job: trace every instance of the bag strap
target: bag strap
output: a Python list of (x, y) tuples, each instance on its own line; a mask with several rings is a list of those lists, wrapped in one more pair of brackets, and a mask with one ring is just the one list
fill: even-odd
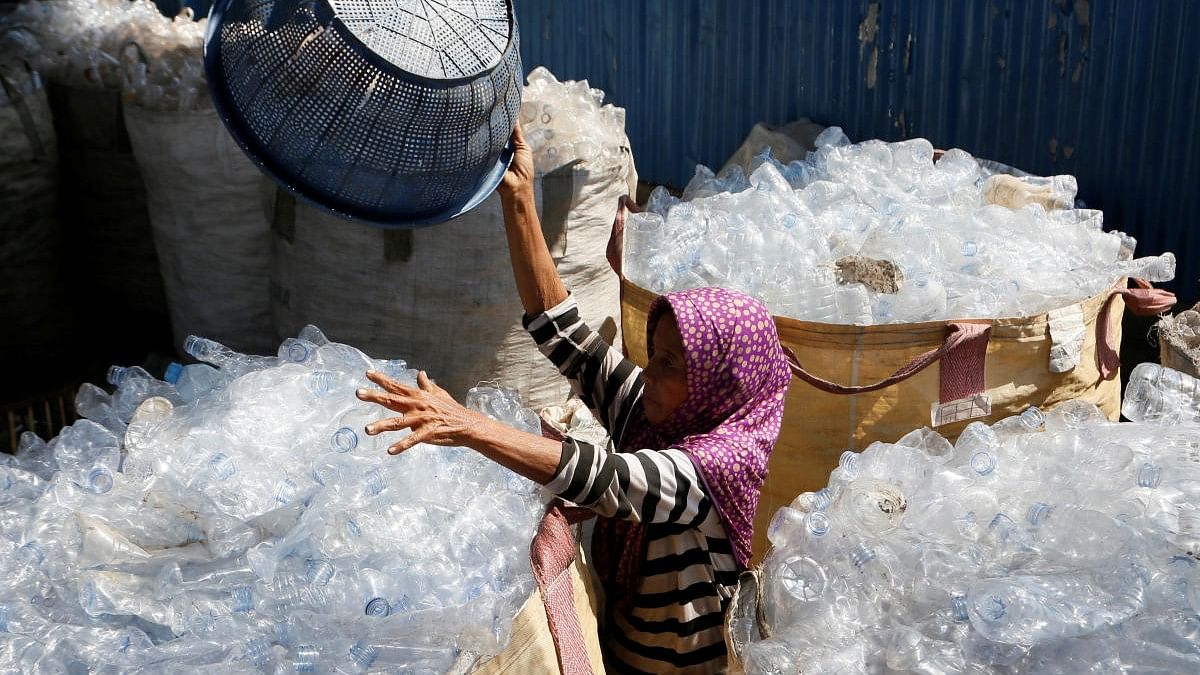
[(553, 644), (559, 661), (560, 671), (563, 675), (592, 675), (592, 668), (576, 609), (572, 575), (569, 569), (577, 556), (578, 544), (571, 526), (595, 516), (590, 510), (567, 506), (557, 499), (546, 511), (531, 545), (530, 560), (536, 582), (541, 593)]
[(623, 259), (625, 220), (627, 213), (638, 213), (642, 210), (630, 196), (624, 194), (619, 201), (606, 251), (606, 257), (610, 266), (620, 279), (625, 280), (623, 273)]
[[(579, 544), (571, 527), (596, 515), (588, 509), (569, 506), (561, 500), (554, 500), (546, 511), (530, 547), (530, 560), (535, 580), (540, 591), (561, 673), (565, 675), (589, 675), (593, 672), (576, 610), (571, 565), (575, 561)], [(562, 441), (563, 435), (540, 419), (543, 436)]]
[(941, 359), (942, 364), (939, 388), (939, 397), (942, 402), (958, 400), (983, 391), (985, 379), (986, 350), (992, 326), (988, 323), (951, 322), (946, 326), (947, 334), (941, 346), (917, 356), (887, 377), (874, 383), (866, 385), (843, 385), (829, 381), (813, 374), (803, 367), (792, 350), (784, 346), (792, 372), (797, 377), (824, 392), (837, 395), (849, 395), (873, 392), (892, 386), (909, 378)]
[(1116, 297), (1121, 296), (1131, 312), (1139, 316), (1154, 316), (1170, 310), (1176, 303), (1176, 295), (1163, 289), (1156, 289), (1150, 282), (1140, 279), (1131, 279), (1137, 288), (1116, 287), (1105, 301), (1097, 318), (1096, 356), (1099, 373), (1104, 380), (1110, 380), (1118, 373), (1120, 368), (1119, 345), (1113, 345), (1109, 333), (1109, 321), (1111, 306)]

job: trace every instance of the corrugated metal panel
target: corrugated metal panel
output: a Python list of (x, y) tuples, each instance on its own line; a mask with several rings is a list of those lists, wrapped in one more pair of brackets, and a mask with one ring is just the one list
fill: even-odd
[(1107, 224), (1137, 236), (1141, 255), (1174, 250), (1181, 261), (1176, 289), (1183, 299), (1197, 300), (1200, 271), (1200, 124), (1200, 3), (1183, 0), (879, 0), (691, 0), (516, 0), (526, 68), (544, 63), (561, 78), (587, 78), (628, 110), (628, 128), (641, 175), (648, 180), (678, 185), (686, 184), (696, 163), (720, 165), (755, 122), (783, 123), (801, 116), (842, 125), (854, 139), (925, 137), (941, 148), (956, 147), (1040, 174), (1069, 173), (1078, 176), (1082, 200), (1105, 211)]

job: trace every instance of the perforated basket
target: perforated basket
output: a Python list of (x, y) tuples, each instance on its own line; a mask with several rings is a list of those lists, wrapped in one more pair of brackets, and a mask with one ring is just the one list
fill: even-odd
[(446, 221), (476, 206), (497, 187), (511, 158), (509, 138), (519, 112), (521, 71), (517, 25), (508, 0), (218, 0), (210, 17), (205, 43), (205, 66), (214, 104), (232, 134), (261, 169), (294, 193), (343, 217), (383, 226), (410, 227)]

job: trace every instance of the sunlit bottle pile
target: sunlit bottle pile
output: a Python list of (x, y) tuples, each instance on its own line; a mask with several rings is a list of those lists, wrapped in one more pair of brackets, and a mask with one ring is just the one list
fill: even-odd
[(629, 156), (629, 142), (625, 132), (625, 109), (602, 103), (606, 94), (602, 90), (590, 87), (587, 81), (559, 81), (546, 67), (537, 67), (527, 75), (527, 85), (523, 88), (520, 121), (533, 154), (537, 171), (545, 173), (579, 162), (608, 166), (617, 165)]
[[(377, 361), (308, 327), (270, 357), (239, 354), (207, 339), (189, 338), (186, 349), (203, 363), (171, 367), (164, 382), (137, 368), (113, 368), (114, 393), (86, 384), (76, 397), (81, 419), (47, 443), (27, 432), (18, 453), (0, 468), (0, 672), (173, 672), (209, 664), (221, 672), (364, 672), (370, 668), (412, 672), (446, 672), (503, 650), (515, 614), (534, 589), (528, 549), (544, 506), (538, 486), (464, 448), (418, 446), (394, 458), (385, 451), (401, 434), (365, 435), (362, 427), (390, 413), (354, 397), (370, 368), (415, 385), (415, 374), (402, 361)], [(481, 386), (471, 390), (467, 405), (515, 427), (537, 433), (540, 423), (511, 390)]]
[(1043, 413), (1034, 408), (992, 425), (970, 424), (954, 444), (928, 429), (914, 431), (894, 444), (876, 443), (861, 453), (846, 452), (823, 491), (803, 494), (775, 515), (768, 533), (773, 546), (763, 565), (764, 610), (771, 637), (750, 644), (746, 656), (749, 673), (967, 672), (971, 673), (1200, 672), (1200, 381), (1180, 373), (1145, 363), (1134, 369), (1122, 412), (1132, 423), (1110, 423), (1093, 405), (1072, 400)]
[[(1126, 275), (1161, 282), (1174, 277), (1175, 260), (1172, 254), (1132, 260), (1135, 240), (1119, 232), (1104, 232), (1101, 211), (1074, 208), (1077, 181), (1070, 175), (1045, 178), (993, 175), (964, 150), (950, 150), (935, 163), (933, 146), (924, 138), (889, 144), (875, 140), (852, 144), (836, 126), (823, 132), (806, 160), (783, 165), (765, 153), (752, 160), (749, 176), (736, 164), (716, 175), (701, 165), (679, 200), (660, 187), (651, 195), (644, 212), (631, 215), (627, 222), (625, 271), (630, 280), (657, 293), (711, 285), (738, 289), (762, 299), (775, 314), (815, 322), (863, 325), (955, 319), (1030, 316), (1083, 300), (1102, 291)], [(894, 263), (896, 288), (867, 285), (837, 264), (853, 256)]]

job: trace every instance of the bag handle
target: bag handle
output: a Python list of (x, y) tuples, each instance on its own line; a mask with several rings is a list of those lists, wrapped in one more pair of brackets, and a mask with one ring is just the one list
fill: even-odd
[(986, 356), (986, 350), (992, 326), (988, 323), (953, 322), (946, 325), (946, 337), (940, 346), (917, 356), (884, 379), (868, 385), (842, 385), (822, 378), (811, 373), (800, 364), (794, 352), (789, 347), (783, 346), (793, 375), (824, 392), (837, 395), (849, 395), (873, 392), (889, 387), (910, 378), (939, 360), (943, 361), (939, 388), (941, 402), (955, 401), (983, 391)]
[[(563, 675), (589, 675), (593, 673), (582, 629), (579, 623), (570, 568), (576, 558), (579, 542), (571, 527), (596, 515), (588, 509), (570, 506), (557, 498), (547, 508), (530, 548), (530, 562), (542, 599), (552, 640), (559, 663), (560, 671)], [(543, 437), (561, 441), (564, 436), (541, 419)]]
[(1109, 335), (1109, 317), (1112, 303), (1116, 297), (1121, 296), (1132, 313), (1139, 316), (1152, 316), (1164, 313), (1173, 307), (1177, 300), (1175, 294), (1163, 289), (1156, 289), (1150, 282), (1140, 279), (1131, 279), (1136, 288), (1116, 287), (1105, 301), (1097, 318), (1096, 356), (1099, 373), (1104, 380), (1111, 380), (1120, 369), (1119, 345), (1113, 345)]
[(625, 280), (623, 273), (623, 259), (625, 222), (627, 213), (638, 213), (643, 211), (630, 196), (624, 194), (619, 200), (617, 211), (615, 216), (606, 250), (606, 257), (612, 270), (616, 273), (621, 280)]

